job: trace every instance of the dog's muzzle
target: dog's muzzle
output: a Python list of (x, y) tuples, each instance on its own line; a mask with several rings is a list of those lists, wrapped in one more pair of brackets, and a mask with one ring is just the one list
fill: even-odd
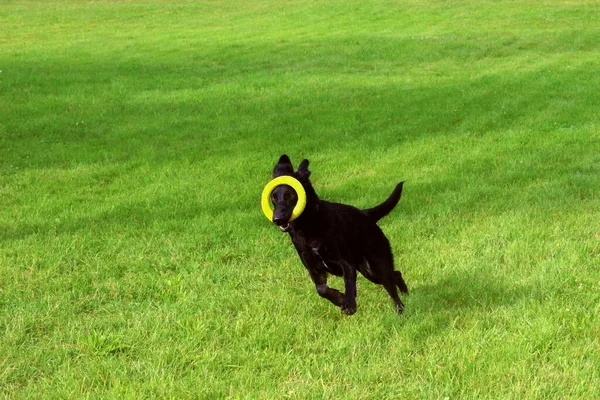
[(290, 221), (282, 218), (273, 218), (273, 223), (277, 225), (283, 232), (287, 232), (288, 231), (290, 227)]

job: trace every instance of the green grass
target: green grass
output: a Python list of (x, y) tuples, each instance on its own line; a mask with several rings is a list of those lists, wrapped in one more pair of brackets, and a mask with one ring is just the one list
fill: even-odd
[[(554, 1), (280, 1), (3, 1), (0, 19), (0, 398), (200, 398), (495, 399), (600, 398), (600, 363), (600, 74), (600, 5), (592, 0)], [(258, 198), (280, 153), (287, 152), (296, 164), (304, 157), (310, 158), (314, 185), (322, 198), (367, 207), (382, 201), (400, 179), (407, 182), (398, 209), (381, 222), (411, 291), (403, 318), (398, 318), (384, 289), (358, 278), (358, 314), (348, 318), (317, 294), (289, 241), (261, 215)], [(331, 279), (333, 287), (342, 287), (340, 278)]]

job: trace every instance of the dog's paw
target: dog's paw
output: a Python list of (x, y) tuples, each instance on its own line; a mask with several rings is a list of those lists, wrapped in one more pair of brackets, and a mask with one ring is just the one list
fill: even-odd
[(341, 311), (347, 315), (352, 315), (356, 313), (356, 304), (344, 304), (340, 307), (341, 309)]
[(395, 307), (396, 312), (400, 317), (403, 314), (404, 310), (404, 305), (402, 304), (396, 304)]

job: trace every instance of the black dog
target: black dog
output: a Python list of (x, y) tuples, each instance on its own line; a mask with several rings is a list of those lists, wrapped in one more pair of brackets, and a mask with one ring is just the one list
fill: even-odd
[[(276, 186), (271, 195), (271, 200), (274, 206), (273, 223), (279, 226), (282, 231), (290, 234), (293, 243), (314, 284), (319, 295), (327, 299), (340, 308), (346, 314), (351, 315), (356, 312), (356, 287), (357, 271), (374, 283), (383, 285), (393, 300), (398, 314), (403, 312), (404, 306), (398, 295), (397, 288), (404, 294), (408, 294), (408, 289), (400, 271), (394, 270), (393, 256), (388, 240), (376, 223), (380, 219), (388, 214), (400, 200), (403, 182), (399, 183), (386, 201), (373, 208), (361, 210), (349, 205), (329, 202), (319, 199), (310, 181), (309, 160), (303, 160), (295, 173), (288, 155), (283, 154), (273, 170), (273, 177), (287, 175), (292, 176), (301, 182), (306, 192), (307, 200), (306, 208), (298, 218), (291, 222), (289, 221), (298, 199), (295, 190), (287, 185)], [(329, 287), (326, 282), (328, 274), (344, 277), (345, 293)]]

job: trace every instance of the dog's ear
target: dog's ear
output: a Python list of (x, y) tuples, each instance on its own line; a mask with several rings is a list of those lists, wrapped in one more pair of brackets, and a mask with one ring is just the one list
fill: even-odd
[(311, 173), (308, 168), (309, 164), (309, 160), (305, 159), (300, 163), (300, 164), (297, 172), (299, 177), (306, 179), (308, 179), (309, 178)]
[(293, 173), (293, 167), (290, 159), (286, 154), (282, 154), (280, 158), (273, 171), (273, 176), (274, 178), (279, 176), (286, 175), (292, 175)]

